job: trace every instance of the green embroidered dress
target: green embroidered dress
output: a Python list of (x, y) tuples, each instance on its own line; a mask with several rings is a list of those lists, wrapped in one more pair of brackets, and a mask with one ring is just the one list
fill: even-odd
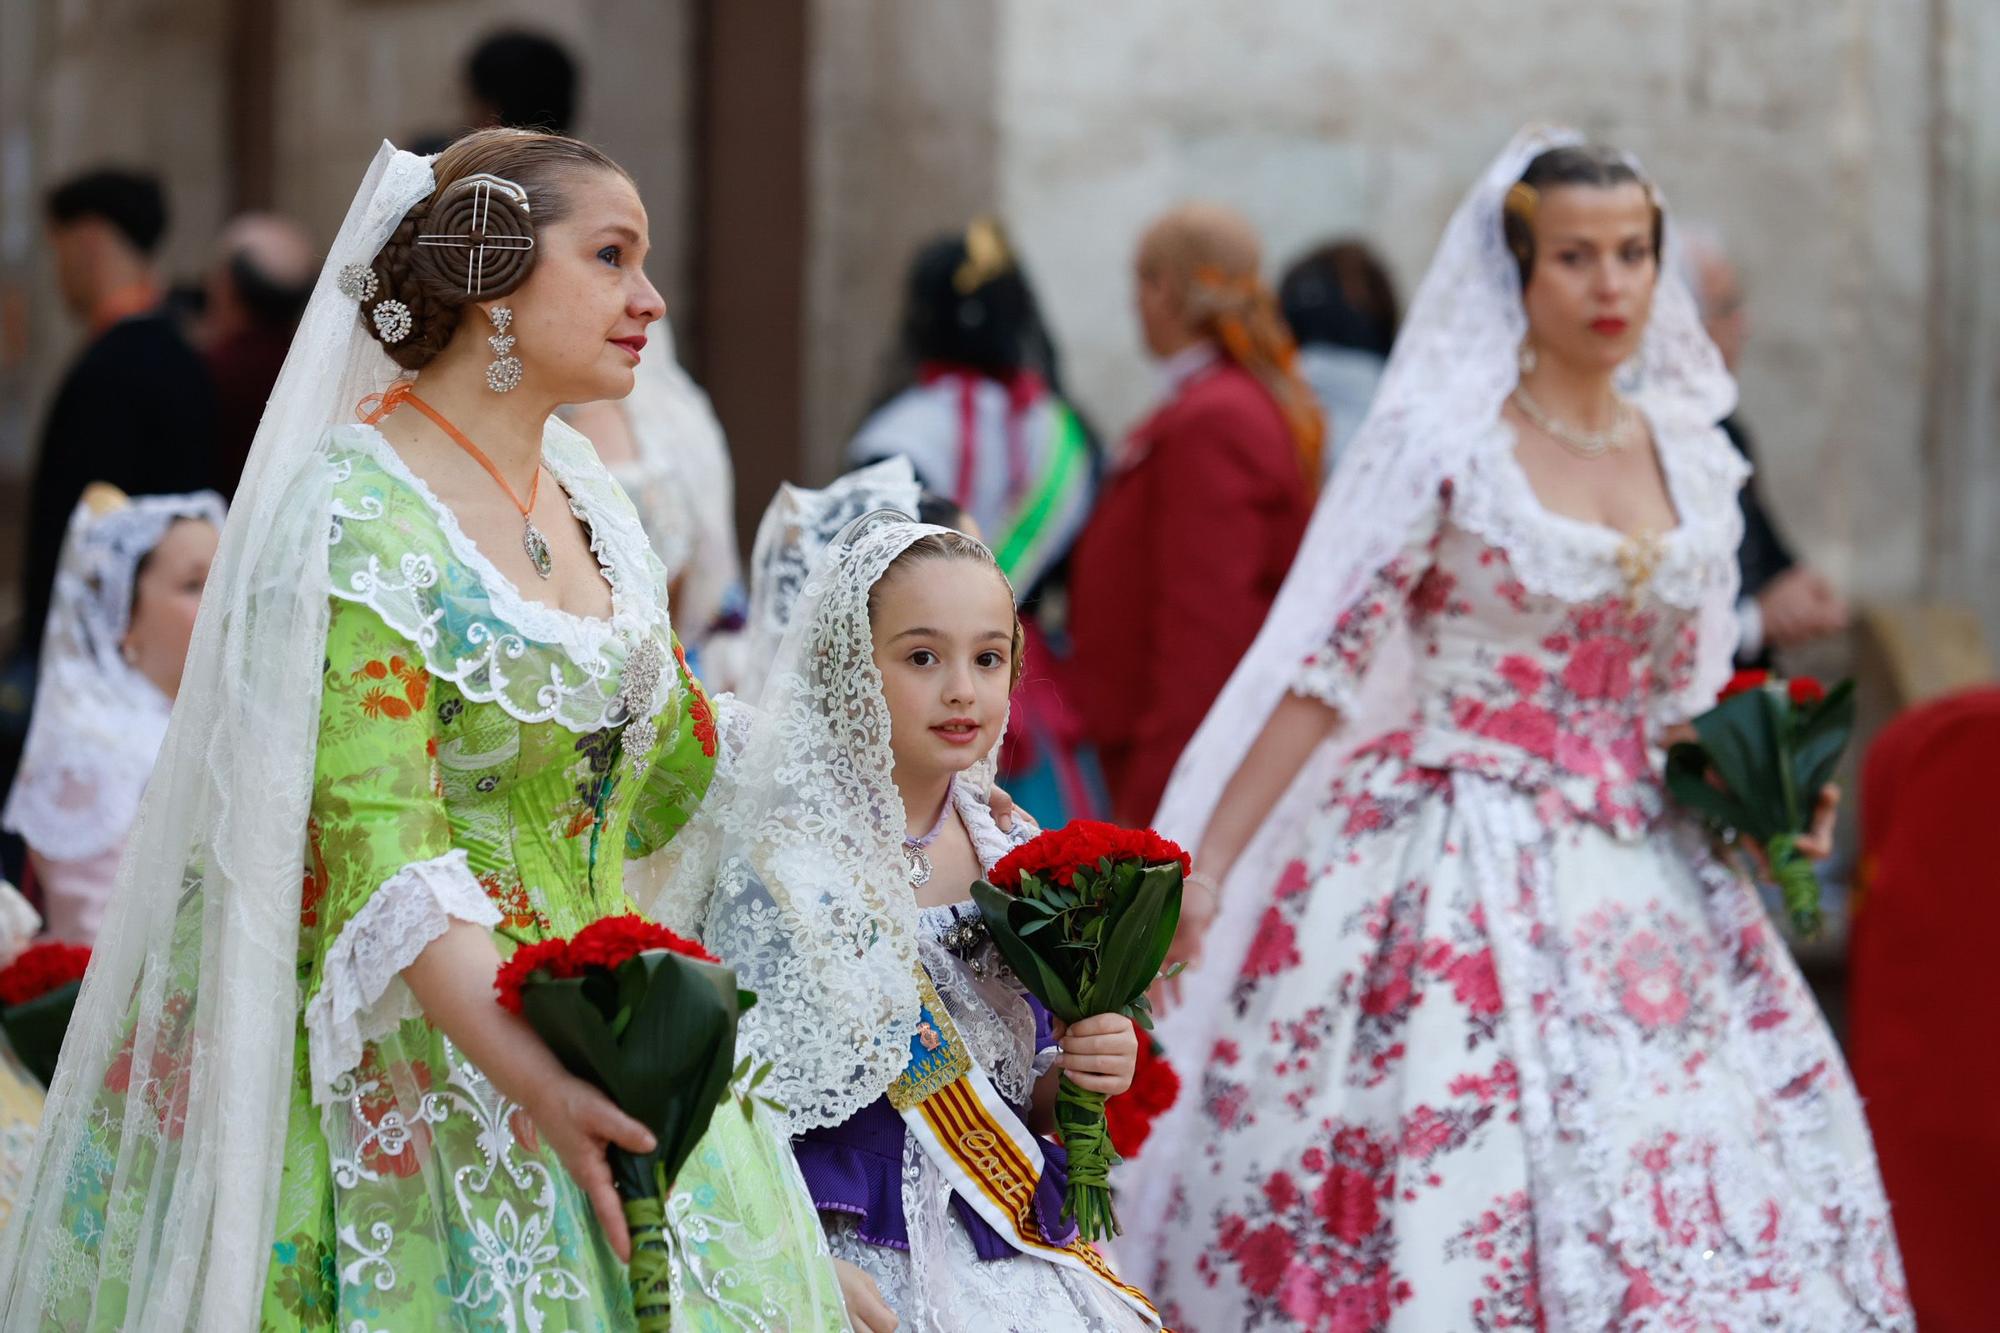
[[(299, 998), (289, 1131), (262, 1315), (267, 1328), (585, 1330), (630, 1328), (633, 1321), (625, 1271), (604, 1241), (588, 1203), (527, 1120), (421, 1016), (399, 973), (454, 920), (488, 925), (502, 951), (633, 909), (621, 883), (625, 859), (652, 851), (675, 834), (707, 789), (717, 745), (713, 713), (675, 643), (662, 597), (666, 581), (631, 508), (580, 435), (551, 422), (544, 459), (586, 525), (615, 599), (610, 620), (580, 619), (525, 600), (483, 556), (372, 427), (337, 428), (323, 449), (334, 478), (330, 542), (331, 605), (298, 947)], [(680, 1177), (668, 1212), (679, 1243), (676, 1330), (846, 1330), (847, 1323), (819, 1228), (786, 1145), (768, 1124), (724, 1107)]]

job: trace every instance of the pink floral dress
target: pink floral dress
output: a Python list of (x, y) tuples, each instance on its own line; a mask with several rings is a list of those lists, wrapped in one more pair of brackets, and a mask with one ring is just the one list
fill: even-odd
[(1711, 431), (1661, 439), (1661, 457), (1682, 521), (1665, 537), (1641, 543), (1542, 509), (1504, 438), (1475, 454), (1364, 596), (1302, 665), (1293, 687), (1345, 710), (1384, 635), (1408, 630), (1416, 663), (1416, 715), (1346, 763), (1295, 839), (1232, 991), (1197, 1091), (1199, 1122), (1173, 1191), (1152, 1287), (1170, 1324), (1186, 1333), (1253, 1330), (1840, 1329), (1911, 1327), (1898, 1256), (1860, 1106), (1828, 1029), (1749, 885), (1711, 857), (1700, 834), (1666, 804), (1652, 743), (1661, 725), (1687, 716), (1701, 595), (1734, 554), (1729, 516), (1743, 473)]

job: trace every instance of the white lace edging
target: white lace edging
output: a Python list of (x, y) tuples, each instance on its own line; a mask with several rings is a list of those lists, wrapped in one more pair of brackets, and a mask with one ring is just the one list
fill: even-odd
[[(571, 731), (591, 732), (628, 720), (620, 689), (626, 656), (641, 640), (671, 635), (664, 575), (624, 494), (573, 430), (552, 418), (545, 436), (543, 461), (565, 490), (572, 513), (585, 524), (592, 552), (610, 588), (613, 612), (607, 619), (576, 615), (527, 599), (465, 534), (454, 515), (371, 425), (336, 429), (326, 458), (337, 485), (328, 527), (330, 593), (366, 605), (419, 647), (432, 674), (454, 683), (473, 702), (493, 702), (523, 724), (553, 720)], [(378, 495), (343, 495), (358, 459), (379, 470), (386, 484), (407, 492), (443, 538), (443, 556), (469, 574), (475, 589), (451, 586), (436, 554), (424, 549), (395, 550), (379, 539), (350, 538), (352, 526), (380, 521), (393, 512)], [(677, 672), (661, 672), (647, 716), (663, 711), (677, 687)]]
[(491, 928), (499, 923), (501, 915), (472, 874), (464, 849), (454, 849), (439, 857), (411, 863), (387, 879), (343, 928), (325, 956), (319, 990), (305, 1012), (313, 1100), (317, 1105), (338, 1099), (338, 1083), (361, 1063), (363, 1043), (386, 1035), (405, 1019), (420, 1016), (421, 1010), (399, 974), (456, 920)]

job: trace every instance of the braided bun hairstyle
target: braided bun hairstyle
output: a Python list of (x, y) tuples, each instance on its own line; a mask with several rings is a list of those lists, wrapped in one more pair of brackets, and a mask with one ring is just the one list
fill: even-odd
[(1637, 184), (1646, 191), (1652, 211), (1652, 240), (1655, 260), (1659, 260), (1664, 240), (1664, 213), (1655, 189), (1620, 151), (1600, 145), (1580, 144), (1552, 148), (1535, 157), (1503, 201), (1502, 222), (1504, 240), (1515, 259), (1524, 289), (1532, 276), (1536, 255), (1533, 220), (1544, 192), (1566, 186), (1613, 188), (1625, 184)]
[[(476, 278), (471, 273), (472, 247), (420, 245), (417, 238), (426, 234), (467, 236), (482, 222), (486, 238), (530, 238), (567, 216), (570, 184), (578, 172), (592, 169), (628, 174), (600, 150), (577, 139), (547, 133), (497, 128), (472, 132), (447, 147), (432, 163), (437, 187), (429, 197), (413, 205), (371, 263), (378, 284), (375, 298), (361, 303), (359, 314), (371, 336), (382, 339), (372, 317), (378, 305), (396, 299), (409, 309), (412, 327), (408, 336), (384, 348), (404, 370), (421, 370), (450, 342), (467, 304), (504, 297), (525, 282), (536, 262), (538, 248), (508, 249), (487, 246)], [(472, 178), (484, 175), (517, 185), (527, 196), (526, 207), (506, 188), (475, 189)]]

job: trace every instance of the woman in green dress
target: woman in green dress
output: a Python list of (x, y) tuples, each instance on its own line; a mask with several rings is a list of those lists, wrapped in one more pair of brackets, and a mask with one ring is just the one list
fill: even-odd
[[(341, 232), (267, 413), (198, 623), (179, 708), (125, 861), (12, 1227), (0, 1241), (0, 1327), (621, 1330), (634, 1324), (624, 1262), (630, 1246), (604, 1155), (609, 1143), (644, 1151), (650, 1137), (494, 1001), (493, 972), (511, 949), (629, 910), (623, 863), (668, 841), (705, 793), (718, 748), (714, 714), (673, 639), (661, 569), (625, 496), (554, 407), (624, 394), (661, 300), (642, 272), (647, 220), (629, 178), (593, 148), (555, 136), (486, 130), (426, 161), (383, 147)], [(841, 1290), (786, 1145), (766, 1119), (717, 1114), (669, 1199), (679, 1330), (847, 1330)], [(407, 372), (357, 423), (355, 400), (391, 381), (385, 353)]]

